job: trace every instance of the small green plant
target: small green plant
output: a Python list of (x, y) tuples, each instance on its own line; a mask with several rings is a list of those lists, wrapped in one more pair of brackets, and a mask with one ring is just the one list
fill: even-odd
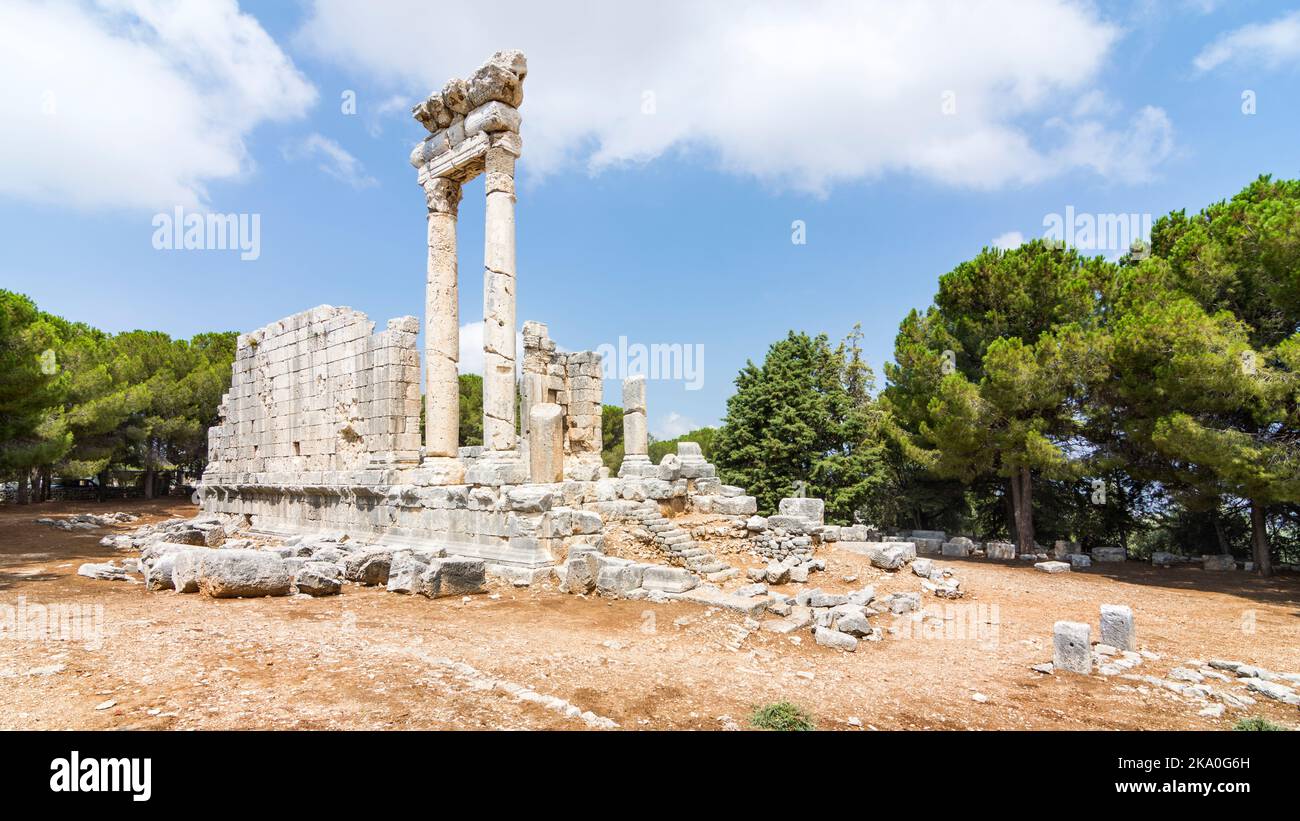
[(1234, 731), (1284, 731), (1288, 728), (1262, 717), (1257, 716), (1248, 718), (1240, 719), (1234, 726)]
[(788, 701), (782, 701), (761, 707), (755, 709), (750, 718), (750, 725), (757, 729), (780, 731), (805, 731), (814, 730), (815, 726), (808, 714), (796, 705)]

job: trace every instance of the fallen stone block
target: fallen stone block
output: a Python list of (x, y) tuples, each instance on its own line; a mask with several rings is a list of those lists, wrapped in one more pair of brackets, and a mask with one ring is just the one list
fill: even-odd
[(1067, 562), (1057, 561), (1046, 561), (1033, 564), (1035, 569), (1049, 574), (1068, 573), (1071, 569), (1071, 564)]
[(145, 572), (145, 581), (146, 589), (153, 590), (163, 590), (174, 589), (173, 575), (176, 553), (172, 552), (159, 556)]
[(1059, 621), (1054, 624), (1053, 641), (1053, 669), (1087, 675), (1091, 674), (1092, 664), (1092, 656), (1090, 640), (1090, 625), (1083, 623)]
[(1091, 552), (1091, 557), (1094, 562), (1121, 562), (1126, 561), (1126, 552), (1123, 547), (1113, 546), (1102, 546), (1093, 548)]
[(308, 562), (297, 573), (294, 578), (294, 586), (299, 593), (316, 597), (337, 594), (341, 591), (342, 581), (342, 572), (338, 565), (322, 562)]
[(1236, 562), (1231, 554), (1218, 554), (1214, 555), (1205, 555), (1202, 562), (1203, 570), (1219, 572), (1222, 571), (1235, 571), (1237, 568)]
[(420, 577), (417, 592), (430, 598), (486, 593), (486, 572), (484, 560), (464, 557), (448, 557), (439, 559), (433, 559)]
[(829, 628), (820, 626), (814, 629), (814, 637), (817, 644), (839, 650), (849, 652), (857, 651), (858, 640), (852, 636)]
[(77, 574), (95, 580), (112, 580), (129, 581), (130, 577), (126, 568), (115, 565), (111, 563), (84, 563), (78, 569)]
[(410, 552), (399, 552), (394, 554), (390, 566), (386, 587), (389, 592), (409, 595), (417, 592), (421, 576), (428, 568), (428, 563), (420, 559)]
[(941, 549), (941, 555), (948, 557), (953, 557), (962, 558), (967, 557), (974, 551), (974, 542), (968, 538), (964, 537), (958, 537), (943, 543)]
[(994, 560), (1014, 560), (1017, 555), (1016, 547), (1013, 543), (1007, 542), (996, 542), (992, 541), (985, 544), (985, 554), (987, 558)]
[(679, 593), (692, 589), (698, 585), (698, 579), (695, 575), (684, 569), (657, 565), (650, 565), (645, 567), (640, 586), (648, 590), (656, 590), (674, 593)]
[(647, 566), (612, 557), (601, 557), (596, 579), (596, 591), (603, 596), (621, 596), (641, 587), (645, 570)]
[(1110, 645), (1121, 650), (1136, 651), (1136, 639), (1134, 619), (1131, 608), (1123, 605), (1103, 604), (1100, 608), (1100, 639), (1103, 644)]
[(684, 601), (701, 605), (716, 607), (744, 614), (756, 618), (761, 616), (767, 607), (768, 599), (761, 597), (748, 598), (731, 595), (712, 585), (700, 585), (693, 589), (676, 595), (677, 601)]
[(198, 569), (198, 591), (214, 598), (241, 598), (271, 596), (281, 596), (289, 594), (292, 580), (287, 567), (279, 556), (268, 551), (211, 549), (201, 554)]
[(1072, 553), (1067, 556), (1069, 562), (1072, 568), (1082, 568), (1091, 567), (1092, 563), (1091, 557), (1086, 554), (1076, 553)]
[(344, 560), (343, 573), (345, 580), (368, 586), (386, 585), (390, 571), (393, 551), (390, 549), (380, 548), (365, 550), (350, 554)]

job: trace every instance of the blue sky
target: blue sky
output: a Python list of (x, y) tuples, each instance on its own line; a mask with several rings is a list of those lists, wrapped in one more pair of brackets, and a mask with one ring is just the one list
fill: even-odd
[[(378, 321), (423, 311), (425, 203), (406, 156), (424, 130), (409, 117), (409, 106), (453, 74), (466, 75), (498, 48), (521, 47), (529, 56), (518, 192), (518, 317), (548, 322), (552, 337), (569, 350), (628, 341), (703, 346), (701, 389), (668, 379), (649, 383), (651, 431), (664, 436), (721, 420), (736, 371), (791, 328), (840, 337), (861, 322), (868, 357), (879, 378), (902, 316), (929, 303), (939, 276), (986, 245), (1042, 235), (1049, 214), (1160, 214), (1228, 197), (1260, 173), (1300, 175), (1300, 14), (1285, 3), (1250, 2), (909, 4), (656, 4), (653, 10), (570, 4), (552, 12), (490, 4), (233, 2), (229, 0), (171, 8), (140, 0), (28, 4), (20, 0), (0, 12), (0, 105), (16, 115), (0, 138), (0, 287), (26, 292), (47, 310), (112, 331), (149, 327), (185, 337), (204, 330), (248, 330), (318, 304), (351, 305)], [(261, 216), (260, 256), (247, 262), (234, 251), (156, 251), (152, 218), (177, 206)], [(481, 319), (482, 180), (467, 187), (460, 214), (461, 323)], [(341, 110), (346, 91), (355, 92), (356, 114)], [(805, 226), (806, 244), (791, 242), (796, 220)], [(606, 400), (620, 402), (617, 383), (606, 382)]]

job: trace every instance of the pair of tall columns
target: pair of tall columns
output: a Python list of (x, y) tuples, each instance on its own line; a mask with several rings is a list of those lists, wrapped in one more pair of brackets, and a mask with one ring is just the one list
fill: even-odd
[[(483, 432), (485, 452), (496, 453), (517, 451), (515, 368), (516, 359), (515, 206), (514, 171), (517, 154), (506, 145), (492, 145), (485, 150), (486, 202), (484, 270), (484, 325)], [(463, 179), (436, 177), (424, 182), (428, 212), (428, 249), (425, 328), (426, 383), (425, 402), (426, 423), (425, 438), (427, 460), (454, 458), (458, 455), (459, 401), (458, 376), (459, 327), (457, 245), (456, 226)]]

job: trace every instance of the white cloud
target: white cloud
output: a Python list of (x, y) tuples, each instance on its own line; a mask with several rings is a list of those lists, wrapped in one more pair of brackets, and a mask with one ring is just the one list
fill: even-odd
[(291, 160), (312, 159), (318, 161), (318, 168), (328, 175), (357, 189), (378, 186), (378, 181), (366, 173), (361, 162), (333, 140), (318, 133), (313, 133), (303, 140), (286, 146), (284, 151), (286, 158)]
[(1024, 243), (1024, 235), (1019, 231), (1009, 231), (994, 238), (991, 242), (992, 247), (1007, 250), (1016, 249)]
[(662, 440), (676, 438), (700, 427), (695, 421), (674, 411), (660, 418), (652, 433), (656, 438)]
[[(484, 325), (483, 321), (479, 321), (461, 325), (459, 331), (459, 355), (458, 372), (462, 374), (474, 374), (483, 375), (484, 367), (483, 342), (483, 335)], [(518, 376), (523, 354), (523, 340), (522, 333), (516, 332), (516, 373)]]
[[(1117, 147), (1143, 126), (1115, 130), (1090, 109), (1071, 119), (1087, 138), (1035, 133), (1057, 105), (1089, 94), (1122, 33), (1090, 4), (1067, 0), (959, 2), (852, 2), (724, 4), (664, 0), (652, 9), (609, 3), (513, 3), (487, 11), (470, 2), (439, 7), (435, 26), (424, 0), (358, 4), (349, 0), (317, 0), (298, 40), (317, 54), (415, 95), (440, 86), (448, 76), (463, 76), (498, 48), (522, 48), (531, 60), (522, 115), (529, 172), (550, 173), (578, 162), (595, 171), (616, 164), (650, 160), (674, 149), (703, 149), (725, 169), (782, 186), (822, 193), (836, 183), (903, 171), (957, 186), (992, 187), (1041, 180), (1082, 167), (1105, 175), (1126, 168), (1122, 163), (1089, 161), (1090, 154), (1137, 154), (1150, 146)], [(950, 91), (957, 113), (943, 114), (944, 93)], [(650, 93), (655, 113), (642, 112)]]
[(1201, 72), (1209, 71), (1227, 63), (1261, 65), (1269, 69), (1275, 69), (1286, 64), (1300, 62), (1300, 11), (1295, 11), (1266, 23), (1250, 24), (1223, 34), (1199, 53), (1193, 60), (1193, 65)]
[(259, 123), (300, 117), (315, 101), (316, 91), (254, 18), (241, 12), (234, 0), (171, 4), (150, 0), (53, 0), (39, 3), (15, 0), (0, 5), (0, 106), (6, 116), (0, 132), (0, 194), (31, 200), (95, 207), (113, 206), (152, 209), (201, 206), (206, 200), (206, 183), (240, 177), (251, 167), (244, 140)]

